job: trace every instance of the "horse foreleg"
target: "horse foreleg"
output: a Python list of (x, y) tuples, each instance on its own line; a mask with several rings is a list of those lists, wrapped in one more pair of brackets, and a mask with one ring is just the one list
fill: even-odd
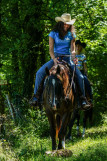
[(93, 109), (92, 107), (89, 111), (89, 118), (90, 128), (92, 126), (93, 120)]
[(84, 112), (83, 125), (83, 129), (82, 136), (84, 139), (85, 136), (85, 132), (87, 119), (87, 113), (86, 112), (88, 111)]
[(75, 117), (73, 117), (70, 121), (69, 126), (68, 124), (69, 130), (67, 134), (66, 139), (70, 139), (71, 140), (72, 139), (72, 135), (71, 135), (73, 124), (74, 126)]
[(48, 111), (48, 113), (47, 114), (50, 125), (50, 131), (52, 142), (52, 150), (56, 150), (56, 124), (55, 117), (52, 113)]
[[(51, 133), (52, 145), (52, 150), (56, 150), (56, 132), (55, 128), (51, 127)], [(53, 126), (53, 125), (52, 124), (52, 126)]]
[(61, 148), (65, 149), (65, 133), (66, 135), (68, 121), (69, 115), (67, 112), (66, 115), (65, 113), (62, 119), (62, 123), (61, 128), (58, 135), (59, 139), (58, 149), (63, 149)]
[(59, 140), (58, 149), (65, 149), (65, 138), (64, 135), (61, 139), (60, 137)]
[(83, 139), (85, 136), (85, 129), (87, 128), (83, 128), (82, 137)]
[(72, 140), (72, 133), (71, 135), (73, 125), (74, 125), (75, 120), (77, 116), (78, 110), (76, 108), (73, 112), (69, 125), (68, 124), (69, 129), (68, 133), (66, 137), (66, 139), (68, 139)]
[(80, 115), (78, 111), (76, 115), (77, 121), (77, 129), (76, 127), (77, 131), (77, 135), (79, 138), (80, 134), (79, 125), (80, 119)]
[(92, 107), (90, 110), (86, 111), (84, 111), (83, 125), (83, 130), (82, 137), (85, 137), (86, 124), (88, 119), (89, 119), (89, 123), (90, 123), (92, 127), (92, 109), (93, 111)]

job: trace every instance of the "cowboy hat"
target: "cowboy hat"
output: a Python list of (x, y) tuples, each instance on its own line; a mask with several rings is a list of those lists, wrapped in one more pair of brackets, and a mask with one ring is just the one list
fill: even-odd
[(61, 21), (69, 25), (73, 25), (74, 24), (76, 19), (72, 19), (71, 21), (71, 15), (69, 13), (65, 13), (60, 16), (62, 17), (56, 17), (55, 20), (57, 22)]
[(80, 45), (84, 48), (86, 47), (86, 43), (81, 43), (81, 41), (80, 40), (76, 40), (75, 45), (79, 44)]

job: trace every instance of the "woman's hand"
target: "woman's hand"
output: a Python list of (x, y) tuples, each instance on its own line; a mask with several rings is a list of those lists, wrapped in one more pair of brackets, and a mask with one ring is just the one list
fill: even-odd
[(56, 58), (53, 59), (55, 65), (57, 65), (57, 63), (59, 63), (58, 59)]
[(74, 60), (76, 55), (76, 52), (74, 51), (72, 51), (71, 56), (72, 60)]
[(74, 64), (78, 64), (78, 59), (76, 58), (73, 59)]

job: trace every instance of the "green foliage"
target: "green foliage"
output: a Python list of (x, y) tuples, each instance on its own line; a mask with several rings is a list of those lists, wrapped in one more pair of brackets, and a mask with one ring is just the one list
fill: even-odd
[[(107, 132), (107, 114), (102, 115), (103, 119), (102, 123), (100, 126), (91, 128), (86, 130), (86, 135), (84, 139), (80, 138), (77, 138), (76, 133), (75, 133), (72, 141), (66, 141), (66, 149), (68, 149), (72, 150), (73, 154), (73, 156), (64, 158), (65, 157), (54, 157), (48, 156), (44, 153), (51, 150), (51, 139), (48, 137), (42, 137), (38, 136), (40, 135), (37, 125), (40, 126), (40, 121), (41, 116), (40, 111), (36, 111), (31, 110), (30, 112), (29, 110), (29, 116), (27, 116), (23, 119), (23, 123), (20, 123), (17, 127), (12, 120), (8, 118), (8, 123), (6, 120), (6, 128), (7, 130), (5, 139), (1, 139), (0, 142), (0, 160), (3, 161), (3, 160), (10, 161), (8, 160), (16, 161), (20, 160), (27, 161), (33, 161), (31, 160), (38, 161), (45, 161), (61, 161), (59, 160), (66, 161), (70, 161), (68, 160), (77, 161), (97, 161), (95, 160), (102, 161), (106, 161), (107, 159), (107, 155), (106, 150), (107, 152), (107, 146), (106, 141), (107, 143), (107, 136), (106, 138)], [(34, 119), (35, 113), (39, 113), (38, 116), (39, 122), (37, 119), (36, 122), (36, 127), (35, 125), (35, 121), (31, 119), (31, 115)], [(43, 124), (46, 125), (47, 120), (45, 120)], [(43, 112), (42, 116), (44, 117), (45, 115)], [(74, 125), (73, 130), (75, 130), (75, 126)], [(41, 130), (43, 127), (42, 125)], [(46, 133), (46, 128), (45, 131)]]
[[(41, 112), (38, 108), (38, 110), (29, 109), (28, 112), (28, 116), (32, 118), (33, 124), (33, 125), (35, 128), (35, 133), (40, 137), (44, 137), (45, 135), (45, 137), (49, 136), (50, 132), (49, 127), (49, 123), (46, 115), (44, 110)], [(32, 128), (31, 126), (30, 131)]]
[[(35, 75), (40, 66), (50, 59), (49, 51), (48, 34), (55, 24), (54, 18), (57, 16), (61, 16), (62, 13), (66, 12), (70, 13), (72, 18), (76, 18), (76, 23), (75, 23), (77, 39), (86, 42), (86, 51), (88, 70), (88, 76), (89, 80), (93, 83), (92, 87), (93, 91), (94, 117), (94, 125), (98, 126), (98, 124), (101, 125), (103, 120), (103, 115), (107, 109), (106, 89), (107, 65), (107, 53), (106, 49), (107, 43), (106, 20), (106, 2), (101, 0), (88, 0), (84, 1), (72, 0), (64, 1), (50, 0), (29, 0), (11, 0), (13, 1), (6, 0), (2, 0), (0, 4), (1, 9), (0, 12), (0, 65), (0, 80), (5, 80), (9, 85), (1, 86), (0, 91), (1, 95), (5, 98), (5, 94), (9, 93), (11, 100), (15, 107), (18, 111), (19, 116), (17, 122), (17, 126), (12, 122), (7, 119), (6, 128), (6, 141), (1, 141), (0, 154), (0, 159), (5, 161), (8, 157), (11, 160), (17, 160), (17, 158), (20, 160), (43, 160), (45, 157), (45, 160), (63, 160), (63, 158), (50, 158), (44, 155), (45, 151), (51, 149), (51, 140), (48, 138), (45, 139), (44, 136), (49, 136), (49, 124), (46, 116), (44, 110), (42, 114), (39, 110), (35, 110), (31, 109), (28, 105), (28, 100), (33, 94)], [(92, 135), (95, 137), (90, 139), (80, 140), (76, 145), (77, 139), (73, 142), (76, 144), (71, 147), (71, 142), (67, 144), (69, 148), (73, 149), (74, 153), (72, 160), (86, 161), (90, 160), (94, 161), (95, 160), (103, 161), (107, 157), (105, 152), (107, 151), (107, 147), (104, 142), (106, 132), (102, 132), (104, 131), (103, 127), (99, 127), (102, 131), (91, 129), (88, 133), (87, 137)], [(3, 150), (2, 147), (9, 149), (9, 152)], [(5, 112), (7, 112), (9, 108), (5, 107)], [(97, 139), (97, 137), (100, 133), (100, 138)], [(80, 150), (83, 145), (84, 149)], [(64, 159), (65, 160), (69, 160), (68, 158)], [(21, 119), (22, 117), (22, 121), (18, 121)], [(78, 147), (81, 145), (80, 149)]]

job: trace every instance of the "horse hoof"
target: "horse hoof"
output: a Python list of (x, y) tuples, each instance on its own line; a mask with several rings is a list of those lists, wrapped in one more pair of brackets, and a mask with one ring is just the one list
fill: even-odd
[(60, 149), (60, 150), (46, 151), (45, 154), (49, 156), (62, 157), (71, 157), (73, 154), (71, 150), (64, 149)]

